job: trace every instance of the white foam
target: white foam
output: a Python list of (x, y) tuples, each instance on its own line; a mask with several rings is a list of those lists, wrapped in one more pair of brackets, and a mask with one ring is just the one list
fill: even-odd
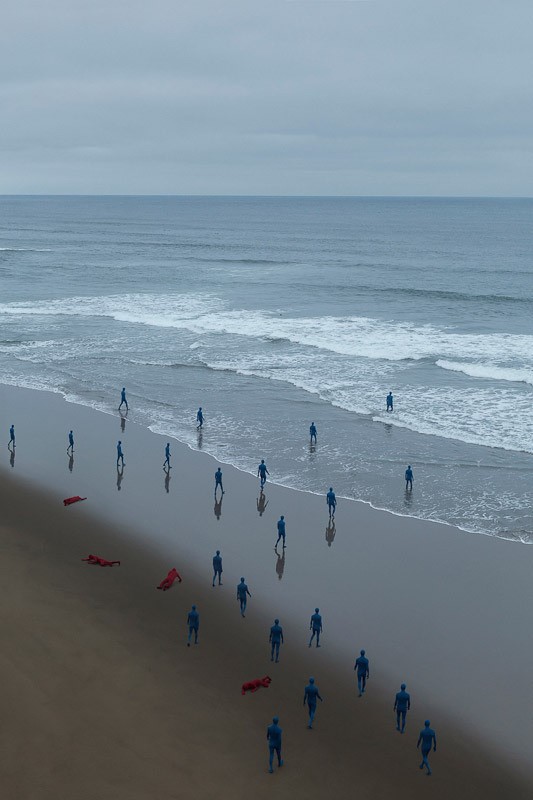
[(51, 248), (27, 248), (21, 247), (23, 248), (11, 247), (0, 247), (0, 251), (5, 252), (52, 252)]
[(479, 363), (457, 362), (440, 359), (436, 361), (436, 365), (446, 370), (460, 372), (471, 377), (494, 380), (528, 384), (533, 385), (533, 370), (518, 369), (503, 367), (490, 363)]

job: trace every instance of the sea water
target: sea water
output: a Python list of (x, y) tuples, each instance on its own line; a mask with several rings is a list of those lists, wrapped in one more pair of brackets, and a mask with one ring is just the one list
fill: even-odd
[[(498, 199), (111, 197), (4, 197), (0, 199), (0, 382), (61, 392), (69, 401), (116, 413), (122, 386), (127, 387), (131, 419), (253, 473), (263, 457), (275, 482), (323, 494), (332, 485), (338, 496), (358, 499), (396, 513), (452, 523), (466, 530), (533, 542), (533, 200)], [(408, 463), (414, 469), (414, 490), (406, 494), (403, 476)], [(309, 424), (314, 421), (318, 429), (317, 447), (309, 447)], [(197, 434), (195, 420), (199, 405), (205, 413), (204, 431)], [(385, 397), (394, 392), (394, 413), (386, 414)], [(0, 418), (0, 424), (7, 432), (12, 420)], [(65, 405), (65, 432), (70, 428)]]

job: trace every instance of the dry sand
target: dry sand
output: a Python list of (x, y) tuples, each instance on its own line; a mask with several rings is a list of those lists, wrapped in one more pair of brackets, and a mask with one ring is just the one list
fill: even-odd
[[(1, 490), (0, 570), (3, 599), (0, 613), (3, 747), (0, 756), (1, 783), (6, 797), (37, 800), (64, 797), (98, 800), (163, 796), (181, 798), (269, 796), (323, 798), (332, 793), (370, 798), (416, 797), (523, 798), (532, 796), (524, 741), (496, 752), (482, 723), (479, 738), (472, 734), (476, 718), (491, 690), (497, 693), (491, 718), (498, 730), (500, 704), (521, 707), (526, 718), (530, 696), (522, 687), (529, 663), (513, 663), (506, 674), (499, 669), (510, 649), (515, 660), (530, 655), (522, 651), (530, 548), (468, 536), (440, 526), (417, 525), (347, 502), (338, 508), (340, 532), (328, 549), (321, 526), (320, 549), (315, 552), (311, 527), (319, 498), (270, 486), (270, 509), (260, 518), (254, 505), (240, 502), (249, 493), (250, 477), (225, 468), (228, 491), (220, 521), (197, 494), (200, 472), (211, 482), (212, 461), (174, 445), (176, 474), (167, 496), (158, 464), (156, 485), (150, 482), (151, 471), (135, 473), (135, 467), (153, 439), (160, 459), (161, 440), (127, 423), (127, 474), (120, 490), (97, 465), (101, 455), (97, 432), (105, 431), (112, 460), (117, 420), (64, 404), (60, 399), (38, 394), (35, 412), (25, 416), (25, 403), (36, 403), (34, 393), (3, 391), (4, 419), (19, 413), (16, 467), (3, 472)], [(301, 624), (300, 609), (311, 605), (309, 597), (300, 598), (309, 582), (326, 610), (324, 648), (306, 648), (308, 613)], [(417, 769), (416, 733), (428, 712), (440, 738), (431, 779)], [(371, 637), (372, 676), (365, 699), (356, 698), (352, 671), (355, 640)], [(272, 776), (267, 773), (266, 725), (277, 712), (284, 732), (285, 767)], [(62, 416), (75, 420), (78, 444), (75, 469), (69, 473), (64, 458), (56, 463), (54, 445)], [(405, 737), (394, 732), (393, 695), (407, 671), (414, 702)], [(275, 520), (281, 504), (288, 519), (288, 552), (283, 579), (279, 581), (273, 550)], [(302, 688), (313, 673), (326, 701), (318, 707), (316, 729), (307, 731)], [(267, 628), (275, 614), (281, 615), (287, 640), (278, 665), (270, 665)], [(200, 646), (186, 648), (186, 613), (193, 601), (200, 605)], [(238, 614), (234, 587), (242, 570), (254, 594), (245, 621)], [(225, 586), (211, 589), (210, 560), (215, 544), (222, 541)], [(454, 680), (476, 695), (460, 715), (450, 703)], [(271, 674), (272, 688), (241, 697), (241, 681)], [(184, 582), (161, 594), (154, 587), (174, 564), (184, 575)], [(123, 561), (120, 567), (104, 570), (80, 562), (90, 552)], [(492, 638), (506, 635), (484, 674), (476, 674)], [(88, 502), (64, 510), (62, 496), (89, 493)], [(343, 568), (359, 587), (353, 603)], [(472, 631), (467, 653), (453, 650)], [(421, 678), (430, 670), (436, 700)], [(364, 635), (344, 632), (348, 617)], [(54, 492), (34, 487), (35, 480), (57, 487)], [(176, 516), (171, 539), (164, 538), (171, 516)], [(310, 566), (320, 555), (318, 573)], [(380, 652), (391, 652), (386, 666)], [(452, 647), (448, 662), (440, 657)]]

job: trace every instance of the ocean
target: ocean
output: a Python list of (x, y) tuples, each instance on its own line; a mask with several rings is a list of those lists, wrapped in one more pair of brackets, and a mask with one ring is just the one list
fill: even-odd
[[(252, 473), (264, 457), (274, 482), (323, 495), (332, 485), (338, 496), (360, 500), (394, 513), (450, 523), (467, 531), (533, 543), (533, 199), (495, 199), (132, 197), (16, 197), (0, 197), (0, 383), (63, 393), (66, 400), (116, 414), (122, 386), (127, 387), (130, 419)], [(415, 475), (413, 493), (405, 493), (404, 470), (411, 463)], [(313, 420), (318, 428), (318, 446), (310, 448), (308, 430)], [(204, 431), (197, 434), (195, 419), (199, 405), (205, 413)], [(387, 415), (384, 400), (390, 390), (395, 396), (394, 412)], [(69, 407), (65, 404), (65, 441), (69, 426)], [(11, 419), (1, 419), (7, 441)]]

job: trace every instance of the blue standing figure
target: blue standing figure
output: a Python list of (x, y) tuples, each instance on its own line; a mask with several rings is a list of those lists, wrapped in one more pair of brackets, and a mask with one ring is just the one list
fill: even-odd
[(278, 767), (283, 767), (283, 761), (281, 758), (282, 730), (279, 726), (279, 719), (276, 715), (272, 720), (272, 724), (267, 729), (267, 738), (269, 749), (269, 773), (273, 773), (273, 765), (274, 753), (276, 753), (278, 761)]
[(360, 656), (356, 659), (354, 668), (357, 672), (357, 677), (359, 696), (360, 697), (364, 694), (366, 687), (366, 681), (369, 677), (369, 661), (366, 657), (364, 648), (360, 652)]
[(315, 445), (316, 444), (317, 440), (317, 429), (314, 422), (312, 422), (310, 426), (310, 443), (312, 444), (314, 440)]
[(167, 442), (165, 449), (165, 460), (163, 466), (164, 470), (166, 466), (169, 469), (171, 469), (170, 460), (171, 453), (170, 452), (170, 443)]
[(222, 471), (220, 467), (220, 465), (215, 473), (215, 495), (216, 497), (217, 490), (220, 485), (221, 492), (223, 496), (224, 493), (222, 481)]
[(119, 465), (120, 461), (123, 468), (125, 465), (124, 458), (121, 441), (119, 440), (117, 444), (117, 469)]
[(282, 546), (284, 550), (286, 546), (285, 543), (286, 532), (285, 525), (285, 520), (282, 514), (277, 523), (278, 536), (275, 547), (275, 551), (281, 538), (284, 541)]
[(386, 398), (386, 408), (387, 412), (393, 412), (393, 396), (392, 391), (389, 391), (389, 392)]
[(434, 730), (430, 726), (430, 721), (426, 720), (424, 724), (426, 726), (420, 732), (417, 744), (417, 749), (421, 743), (422, 763), (418, 766), (422, 770), (424, 766), (426, 767), (428, 776), (432, 774), (428, 759), (432, 746), (434, 751), (436, 751), (436, 735)]
[(405, 730), (406, 716), (407, 711), (410, 710), (410, 695), (406, 690), (406, 685), (402, 683), (399, 692), (395, 695), (394, 711), (396, 711), (396, 716), (397, 724), (396, 729), (403, 734)]
[(330, 518), (335, 515), (336, 505), (336, 497), (332, 487), (330, 487), (328, 493), (327, 491), (326, 499), (329, 511)]
[(196, 645), (198, 642), (199, 616), (196, 605), (192, 605), (191, 611), (189, 611), (187, 619), (188, 631), (188, 635), (187, 646), (190, 647), (190, 644), (193, 632), (194, 632), (194, 644)]
[(258, 468), (258, 477), (260, 477), (260, 486), (262, 490), (266, 482), (266, 477), (269, 473), (263, 458)]
[(413, 486), (413, 471), (410, 464), (408, 466), (405, 472), (406, 487), (406, 491), (411, 490), (412, 490)]
[(240, 608), (241, 616), (245, 618), (245, 614), (247, 603), (247, 596), (251, 597), (248, 587), (245, 582), (245, 578), (241, 576), (240, 582), (237, 587), (237, 598), (240, 604)]
[(309, 683), (305, 688), (303, 705), (307, 702), (309, 711), (309, 718), (308, 727), (310, 730), (313, 726), (313, 723), (316, 711), (317, 699), (323, 700), (315, 683), (314, 677), (309, 677)]
[(271, 643), (271, 661), (274, 661), (274, 653), (275, 655), (275, 662), (278, 663), (279, 661), (279, 656), (280, 644), (284, 642), (283, 632), (282, 628), (279, 623), (279, 619), (275, 619), (274, 624), (270, 630), (269, 642)]
[(15, 431), (14, 424), (12, 424), (9, 429), (10, 437), (8, 444), (8, 449), (13, 450), (14, 450), (15, 446)]
[(118, 408), (119, 412), (124, 404), (125, 406), (127, 411), (129, 410), (128, 401), (127, 403), (126, 394), (126, 390), (124, 386), (121, 391), (121, 401), (119, 406)]
[(310, 629), (312, 633), (308, 646), (311, 647), (313, 639), (314, 639), (316, 635), (316, 647), (322, 647), (319, 643), (320, 635), (322, 632), (322, 618), (319, 612), (319, 608), (315, 608), (315, 613), (311, 616), (310, 623)]
[(74, 441), (73, 432), (71, 429), (68, 435), (68, 441), (69, 443), (67, 449), (67, 454), (72, 454), (74, 451)]
[(218, 549), (213, 559), (213, 570), (214, 572), (212, 584), (214, 588), (216, 579), (218, 576), (218, 585), (222, 585), (221, 577), (223, 569), (222, 568), (222, 558)]
[(198, 424), (197, 426), (197, 430), (200, 430), (203, 426), (204, 418), (202, 408), (203, 407), (199, 407), (198, 412), (197, 410), (196, 420)]

